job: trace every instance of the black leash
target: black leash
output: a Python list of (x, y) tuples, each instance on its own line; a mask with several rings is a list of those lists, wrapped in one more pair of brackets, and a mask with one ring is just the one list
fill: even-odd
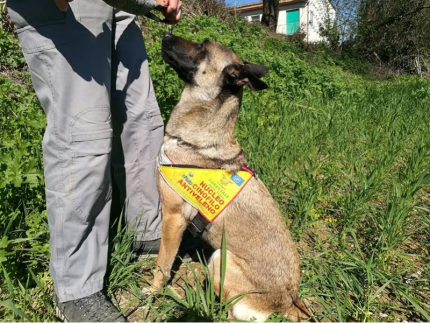
[(148, 13), (144, 15), (144, 16), (158, 23), (162, 23), (166, 24), (168, 23), (166, 19), (160, 19), (158, 16), (151, 12)]

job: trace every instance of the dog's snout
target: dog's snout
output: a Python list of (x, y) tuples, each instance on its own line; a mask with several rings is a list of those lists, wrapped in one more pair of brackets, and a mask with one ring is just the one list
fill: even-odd
[(176, 37), (171, 33), (170, 32), (166, 32), (163, 34), (162, 43), (162, 49), (165, 50), (171, 49), (173, 45), (176, 41)]
[(166, 40), (172, 39), (174, 38), (173, 34), (169, 32), (165, 32), (163, 36), (163, 39)]

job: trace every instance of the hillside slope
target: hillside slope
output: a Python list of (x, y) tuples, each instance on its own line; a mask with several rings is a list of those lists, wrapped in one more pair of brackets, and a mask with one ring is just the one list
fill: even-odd
[[(299, 247), (303, 271), (301, 294), (319, 320), (344, 321), (348, 320), (371, 321), (430, 321), (430, 253), (430, 167), (430, 82), (416, 77), (404, 77), (379, 80), (372, 76), (377, 73), (365, 62), (353, 55), (341, 56), (321, 46), (309, 52), (279, 36), (272, 36), (259, 26), (237, 21), (226, 23), (212, 17), (198, 17), (184, 20), (172, 30), (177, 35), (197, 41), (208, 39), (223, 43), (245, 60), (268, 66), (270, 70), (265, 79), (269, 86), (267, 91), (256, 93), (246, 90), (235, 133), (251, 164), (277, 201)], [(41, 150), (41, 144), (45, 123), (43, 112), (31, 86), (31, 82), (15, 37), (0, 29), (0, 316), (2, 320), (55, 320), (52, 302), (53, 293), (52, 282), (47, 272), (49, 264), (48, 231), (46, 220)], [(182, 276), (185, 299), (179, 299), (168, 289), (152, 303), (153, 299), (143, 298), (138, 290), (146, 285), (151, 261), (134, 262), (128, 250), (133, 237), (125, 233), (121, 220), (116, 219), (112, 226), (112, 254), (106, 289), (135, 320), (182, 320), (187, 321), (226, 320), (229, 303), (215, 298), (210, 288), (200, 289), (204, 285), (187, 283), (188, 279), (198, 280), (199, 275), (193, 267), (188, 267), (188, 276)], [(157, 97), (165, 120), (178, 100), (183, 85), (171, 68), (162, 62), (160, 51), (161, 34), (171, 28), (145, 20), (144, 32), (147, 40), (148, 57)], [(274, 314), (272, 321), (283, 320)]]

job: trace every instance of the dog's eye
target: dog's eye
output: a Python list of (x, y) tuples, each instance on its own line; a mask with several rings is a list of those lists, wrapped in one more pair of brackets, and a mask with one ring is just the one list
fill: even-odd
[(204, 49), (204, 43), (200, 43), (196, 45), (195, 49), (198, 51), (200, 51)]

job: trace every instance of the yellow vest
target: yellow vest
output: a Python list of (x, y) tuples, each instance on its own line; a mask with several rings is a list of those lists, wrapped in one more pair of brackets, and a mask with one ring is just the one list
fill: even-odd
[(207, 169), (195, 168), (191, 166), (167, 165), (157, 165), (160, 173), (168, 185), (180, 195), (183, 199), (196, 208), (209, 222), (213, 222), (218, 215), (225, 209), (242, 190), (250, 180), (255, 173), (243, 167), (241, 172), (229, 173), (225, 170), (217, 169)]

